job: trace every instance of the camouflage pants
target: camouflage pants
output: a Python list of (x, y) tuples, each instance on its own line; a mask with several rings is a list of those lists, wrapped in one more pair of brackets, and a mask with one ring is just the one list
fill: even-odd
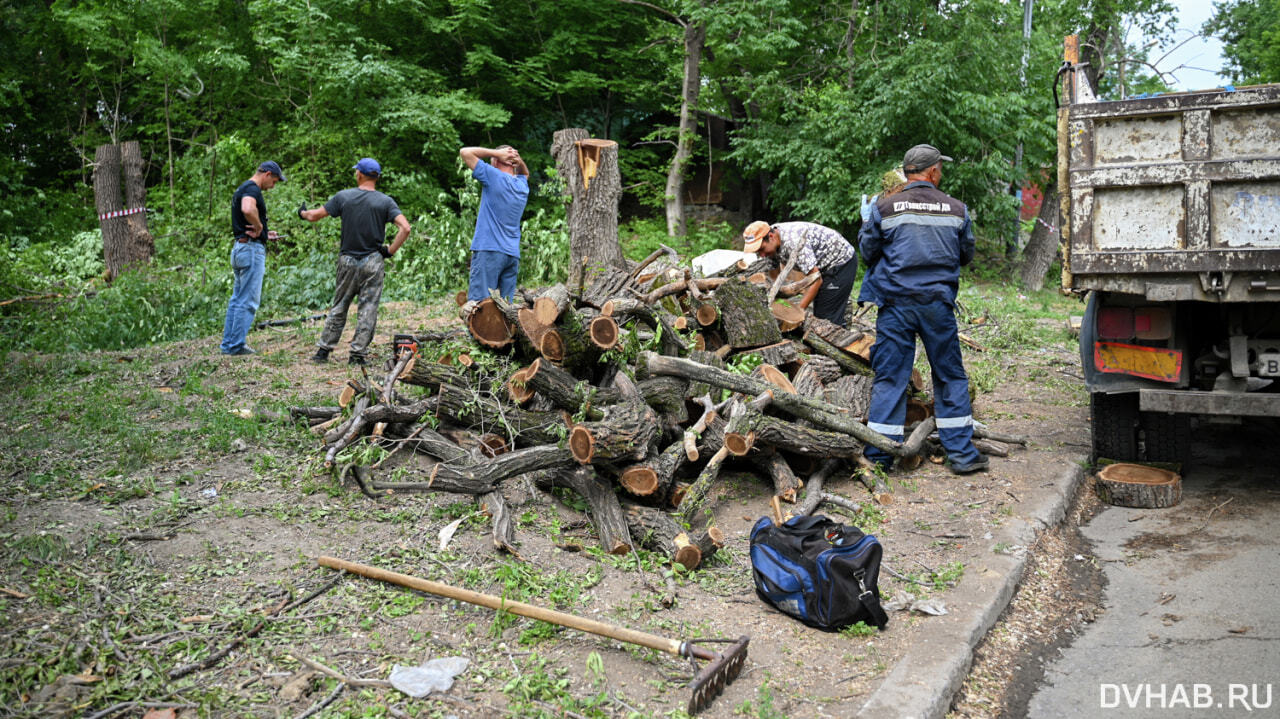
[(384, 281), (384, 261), (380, 254), (374, 253), (361, 258), (340, 255), (337, 264), (335, 293), (318, 346), (327, 350), (334, 349), (341, 337), (351, 302), (358, 297), (358, 314), (356, 327), (351, 343), (350, 354), (354, 356), (365, 356), (376, 329), (377, 314)]

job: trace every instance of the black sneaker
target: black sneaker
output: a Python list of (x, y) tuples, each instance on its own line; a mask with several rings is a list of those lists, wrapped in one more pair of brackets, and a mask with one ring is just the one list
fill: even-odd
[(367, 364), (366, 358), (362, 355), (350, 355), (348, 359), (348, 364), (356, 366), (363, 366)]
[(311, 362), (317, 364), (324, 364), (328, 361), (330, 350), (323, 348), (318, 348), (314, 355), (310, 359)]
[(969, 474), (982, 471), (986, 471), (989, 467), (989, 459), (986, 455), (979, 454), (978, 458), (968, 463), (957, 464), (953, 463), (950, 467), (952, 473), (959, 475)]
[(223, 354), (234, 356), (245, 356), (258, 354), (255, 350), (246, 345), (233, 352), (224, 352)]

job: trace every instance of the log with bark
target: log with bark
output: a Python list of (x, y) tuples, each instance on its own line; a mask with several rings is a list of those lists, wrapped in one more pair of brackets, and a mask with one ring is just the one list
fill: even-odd
[(1142, 508), (1165, 508), (1177, 505), (1182, 497), (1181, 476), (1176, 472), (1149, 466), (1126, 463), (1105, 465), (1096, 475), (1096, 491), (1102, 501), (1112, 505)]
[(460, 426), (485, 432), (496, 432), (512, 438), (517, 446), (526, 446), (544, 444), (557, 444), (562, 438), (565, 425), (559, 413), (526, 411), (518, 407), (504, 405), (481, 392), (445, 384), (440, 386), (438, 412), (440, 417)]
[(372, 486), (374, 490), (394, 492), (415, 491), (442, 491), (476, 495), (483, 495), (494, 491), (502, 480), (519, 475), (544, 469), (565, 467), (574, 464), (573, 456), (567, 449), (551, 445), (540, 445), (512, 451), (493, 458), (474, 460), (469, 457), (462, 461), (440, 462), (432, 467), (425, 482), (387, 482), (373, 481)]
[(677, 441), (660, 452), (652, 453), (639, 463), (629, 466), (620, 474), (619, 483), (627, 492), (636, 497), (651, 498), (655, 501), (662, 502), (668, 497), (675, 480), (675, 475), (688, 459), (683, 441)]
[(692, 572), (724, 546), (725, 538), (722, 530), (713, 526), (691, 536), (680, 527), (670, 515), (654, 508), (631, 505), (625, 508), (626, 518), (632, 538), (639, 546), (668, 556), (673, 564), (678, 564)]
[(736, 349), (757, 347), (779, 343), (782, 339), (776, 322), (765, 299), (761, 288), (750, 283), (730, 280), (715, 290), (715, 298), (720, 311), (721, 325), (727, 344)]
[(514, 545), (514, 530), (510, 508), (500, 488), (480, 496), (478, 502), (480, 511), (491, 519), (491, 536), (493, 545), (496, 550), (508, 553), (523, 561)]
[(607, 406), (600, 421), (578, 423), (569, 432), (568, 445), (575, 459), (584, 464), (602, 460), (616, 463), (625, 460), (640, 461), (648, 454), (650, 444), (655, 440), (659, 429), (657, 418), (652, 409), (638, 401), (633, 401)]
[(609, 554), (618, 555), (632, 552), (632, 543), (626, 517), (616, 496), (607, 482), (603, 481), (590, 466), (583, 466), (563, 470), (550, 475), (540, 475), (536, 485), (540, 488), (568, 487), (581, 496), (588, 504), (588, 513), (597, 533), (602, 548)]
[(514, 338), (514, 327), (496, 303), (491, 299), (486, 299), (477, 303), (468, 315), (466, 321), (467, 327), (474, 338), (483, 346), (491, 348), (501, 348), (511, 344)]

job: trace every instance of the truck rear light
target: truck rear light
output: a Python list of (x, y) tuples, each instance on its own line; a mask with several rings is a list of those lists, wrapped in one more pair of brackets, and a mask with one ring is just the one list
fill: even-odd
[(1099, 338), (1108, 339), (1129, 339), (1134, 337), (1134, 313), (1132, 309), (1127, 307), (1106, 307), (1099, 309), (1097, 317), (1097, 334)]
[(1134, 310), (1134, 329), (1136, 338), (1140, 340), (1166, 340), (1172, 337), (1172, 314), (1167, 308), (1153, 307), (1141, 307)]

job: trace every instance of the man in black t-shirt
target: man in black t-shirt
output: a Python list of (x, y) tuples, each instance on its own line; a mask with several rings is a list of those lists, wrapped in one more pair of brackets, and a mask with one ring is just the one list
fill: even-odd
[[(337, 193), (320, 208), (310, 210), (299, 207), (299, 218), (312, 222), (331, 216), (341, 218), (341, 243), (335, 295), (312, 362), (324, 363), (341, 338), (350, 304), (358, 296), (359, 308), (356, 328), (351, 342), (349, 364), (365, 364), (367, 351), (374, 335), (385, 270), (383, 259), (395, 254), (408, 237), (411, 227), (393, 199), (375, 189), (381, 173), (380, 164), (370, 158), (363, 158), (354, 167), (357, 186)], [(385, 227), (389, 222), (396, 224), (397, 232), (390, 245), (385, 245)]]
[(234, 274), (233, 290), (226, 312), (223, 337), (220, 348), (223, 355), (250, 355), (256, 352), (246, 345), (246, 339), (261, 299), (261, 291), (265, 268), (265, 241), (276, 238), (276, 233), (268, 229), (266, 204), (262, 192), (285, 180), (284, 174), (279, 164), (273, 161), (264, 161), (253, 175), (239, 186), (233, 196), (231, 211), (232, 234), (235, 239), (231, 251), (231, 263)]

